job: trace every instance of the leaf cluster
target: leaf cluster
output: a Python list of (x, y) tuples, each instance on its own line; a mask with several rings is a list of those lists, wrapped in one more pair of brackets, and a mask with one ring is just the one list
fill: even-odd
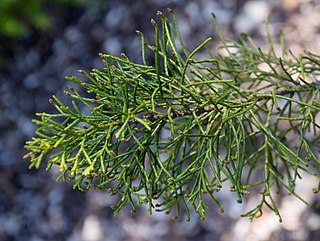
[[(200, 218), (205, 218), (209, 200), (213, 200), (223, 212), (217, 193), (224, 187), (230, 187), (230, 191), (235, 193), (239, 204), (251, 190), (259, 189), (261, 200), (258, 206), (244, 215), (252, 218), (262, 213), (262, 207), (267, 206), (281, 218), (272, 190), (286, 190), (307, 204), (295, 190), (295, 184), (303, 172), (320, 178), (319, 141), (319, 87), (316, 82), (320, 71), (320, 57), (308, 52), (297, 58), (290, 51), (286, 51), (281, 36), (282, 56), (278, 58), (269, 34), (269, 49), (265, 51), (258, 47), (249, 36), (243, 34), (238, 42), (223, 38), (216, 28), (224, 55), (208, 53), (205, 59), (203, 53), (211, 39), (207, 39), (192, 51), (188, 51), (183, 45), (174, 13), (169, 9), (172, 20), (168, 20), (162, 13), (158, 12), (159, 21), (151, 20), (155, 30), (155, 42), (151, 44), (146, 42), (142, 33), (137, 31), (141, 38), (142, 64), (134, 63), (124, 54), (120, 57), (104, 54), (100, 55), (104, 63), (104, 70), (93, 69), (91, 73), (82, 72), (85, 80), (73, 76), (67, 79), (83, 87), (87, 94), (72, 87), (64, 93), (73, 100), (67, 105), (55, 96), (50, 101), (57, 111), (53, 114), (38, 113), (39, 118), (33, 121), (38, 125), (35, 137), (24, 146), (30, 151), (25, 157), (30, 159), (31, 167), (39, 167), (45, 156), (49, 156), (47, 171), (54, 165), (58, 165), (60, 174), (58, 180), (67, 178), (75, 181), (74, 187), (83, 190), (94, 188), (106, 190), (113, 194), (120, 194), (120, 200), (114, 207), (115, 216), (128, 203), (134, 212), (137, 205), (147, 204), (150, 212), (157, 211), (172, 212), (175, 219), (183, 209), (190, 220), (190, 207), (197, 212)], [(146, 50), (154, 53), (154, 63), (147, 63)], [(313, 190), (319, 193), (320, 185)], [(201, 58), (196, 57), (201, 53)]]

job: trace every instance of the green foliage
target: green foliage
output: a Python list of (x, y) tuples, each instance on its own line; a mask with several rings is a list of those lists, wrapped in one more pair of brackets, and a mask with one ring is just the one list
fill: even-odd
[[(58, 165), (60, 174), (58, 180), (68, 178), (75, 181), (74, 187), (83, 190), (94, 188), (107, 190), (112, 194), (120, 194), (120, 200), (114, 207), (115, 216), (128, 203), (135, 212), (136, 205), (147, 204), (150, 212), (157, 211), (173, 212), (174, 219), (184, 208), (190, 220), (190, 207), (197, 212), (200, 218), (205, 218), (208, 200), (212, 200), (223, 210), (216, 193), (227, 186), (236, 194), (238, 204), (253, 190), (261, 190), (261, 202), (257, 207), (243, 215), (252, 218), (260, 214), (263, 206), (267, 206), (281, 218), (272, 190), (285, 190), (307, 204), (295, 190), (295, 184), (304, 172), (319, 179), (320, 162), (318, 152), (320, 147), (318, 122), (320, 109), (319, 87), (316, 83), (320, 68), (320, 57), (308, 52), (298, 58), (283, 49), (282, 56), (277, 58), (270, 38), (270, 49), (265, 52), (256, 46), (249, 36), (242, 35), (240, 42), (224, 39), (217, 30), (222, 49), (228, 54), (197, 58), (197, 53), (202, 51), (211, 39), (206, 40), (191, 52), (184, 47), (178, 31), (175, 14), (171, 22), (159, 11), (159, 22), (151, 21), (155, 29), (155, 41), (154, 45), (144, 42), (144, 35), (140, 32), (142, 51), (142, 64), (133, 63), (127, 56), (118, 57), (105, 54), (101, 54), (105, 66), (103, 70), (94, 69), (90, 74), (82, 71), (85, 80), (73, 77), (67, 79), (79, 85), (64, 93), (72, 99), (68, 106), (55, 96), (49, 102), (58, 110), (54, 114), (38, 113), (39, 119), (33, 120), (38, 126), (35, 137), (25, 145), (29, 152), (25, 157), (31, 160), (31, 167), (39, 168), (45, 156), (49, 156), (47, 171), (54, 165)], [(154, 52), (155, 64), (146, 63), (145, 50)], [(290, 135), (295, 137), (295, 142), (285, 140)], [(80, 85), (84, 88), (87, 94), (77, 90)], [(313, 192), (319, 192), (320, 184)]]
[(19, 37), (25, 35), (30, 29), (32, 27), (38, 30), (42, 30), (47, 28), (50, 23), (50, 16), (44, 9), (45, 4), (51, 3), (60, 4), (82, 4), (85, 2), (82, 0), (51, 0), (47, 1), (35, 0), (0, 0), (0, 35), (11, 37)]

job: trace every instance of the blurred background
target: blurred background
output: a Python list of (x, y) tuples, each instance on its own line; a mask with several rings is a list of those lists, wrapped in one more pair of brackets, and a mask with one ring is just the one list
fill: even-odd
[[(280, 210), (283, 216), (284, 222), (280, 224), (276, 216), (267, 210), (262, 217), (252, 222), (239, 216), (250, 204), (250, 199), (246, 204), (240, 205), (236, 203), (234, 197), (227, 193), (220, 194), (226, 211), (222, 216), (215, 206), (210, 207), (206, 221), (199, 221), (195, 215), (189, 224), (182, 218), (174, 222), (165, 214), (149, 215), (143, 206), (135, 215), (124, 209), (116, 219), (109, 206), (116, 200), (103, 191), (91, 191), (84, 193), (72, 189), (72, 183), (56, 183), (57, 171), (46, 172), (43, 168), (39, 170), (29, 170), (27, 161), (21, 158), (25, 154), (24, 143), (33, 135), (35, 128), (31, 121), (37, 112), (50, 112), (54, 111), (47, 101), (53, 94), (60, 96), (67, 87), (65, 76), (76, 75), (78, 69), (90, 71), (93, 67), (102, 69), (102, 63), (98, 56), (99, 52), (117, 55), (123, 52), (133, 60), (140, 61), (140, 39), (135, 33), (136, 29), (142, 30), (150, 41), (154, 32), (149, 18), (156, 18), (155, 13), (160, 10), (166, 13), (166, 8), (170, 7), (177, 13), (181, 32), (187, 46), (191, 49), (208, 37), (215, 36), (211, 12), (216, 14), (222, 32), (226, 36), (236, 39), (241, 32), (248, 32), (262, 46), (266, 45), (265, 16), (270, 13), (270, 30), (275, 39), (281, 29), (284, 33), (287, 47), (297, 54), (305, 49), (316, 53), (320, 53), (320, 2), (316, 0), (221, 0), (217, 1), (203, 0), (89, 0), (0, 0), (0, 241), (104, 241), (185, 240), (204, 241), (208, 240), (237, 241), (272, 240), (285, 241), (320, 240), (320, 209), (310, 209), (292, 197), (285, 197), (279, 200)], [(306, 199), (314, 203), (319, 202), (319, 197), (311, 194), (311, 181), (306, 178), (298, 187)]]

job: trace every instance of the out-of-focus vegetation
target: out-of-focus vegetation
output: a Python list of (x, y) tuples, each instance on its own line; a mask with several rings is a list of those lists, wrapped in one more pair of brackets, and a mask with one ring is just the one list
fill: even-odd
[(52, 6), (53, 4), (60, 5), (83, 5), (86, 1), (82, 0), (22, 0), (0, 0), (0, 36), (9, 37), (20, 37), (26, 35), (32, 29), (43, 30), (50, 26), (51, 20), (48, 7)]

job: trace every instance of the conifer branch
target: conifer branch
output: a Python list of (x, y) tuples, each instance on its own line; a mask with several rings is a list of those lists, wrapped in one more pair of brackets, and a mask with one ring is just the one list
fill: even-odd
[[(197, 59), (197, 53), (203, 51), (211, 39), (207, 39), (190, 53), (183, 45), (173, 11), (169, 10), (173, 17), (173, 24), (159, 11), (159, 22), (152, 20), (155, 31), (155, 45), (147, 44), (142, 33), (137, 31), (141, 38), (142, 54), (142, 64), (133, 63), (127, 56), (118, 57), (106, 54), (100, 54), (105, 66), (103, 70), (93, 69), (91, 73), (80, 71), (84, 76), (84, 80), (74, 77), (67, 77), (69, 81), (81, 85), (87, 93), (71, 88), (64, 93), (72, 99), (71, 106), (65, 104), (55, 96), (49, 101), (57, 110), (55, 114), (38, 113), (36, 136), (26, 143), (25, 148), (30, 152), (24, 157), (30, 159), (30, 167), (39, 168), (41, 163), (47, 160), (47, 171), (54, 165), (58, 165), (60, 174), (57, 180), (68, 178), (75, 181), (74, 187), (84, 191), (93, 188), (106, 190), (121, 197), (114, 209), (115, 215), (128, 203), (134, 212), (137, 205), (147, 204), (150, 212), (157, 211), (173, 212), (173, 218), (177, 218), (183, 208), (190, 220), (190, 208), (194, 209), (201, 217), (205, 219), (208, 199), (214, 201), (223, 213), (222, 205), (216, 195), (228, 182), (231, 186), (230, 192), (236, 192), (238, 204), (253, 189), (261, 190), (261, 202), (256, 208), (243, 215), (253, 218), (259, 215), (263, 206), (270, 208), (281, 218), (272, 189), (285, 190), (308, 204), (295, 190), (295, 183), (303, 171), (320, 179), (319, 140), (319, 90), (320, 56), (307, 52), (298, 58), (283, 48), (282, 57), (277, 57), (271, 41), (268, 54), (261, 50), (248, 35), (243, 34), (239, 42), (226, 39), (218, 32), (222, 47), (229, 54)], [(147, 63), (146, 48), (154, 53), (155, 65)], [(287, 140), (289, 135), (295, 135), (294, 143)], [(320, 185), (314, 189), (315, 194), (320, 191)]]

